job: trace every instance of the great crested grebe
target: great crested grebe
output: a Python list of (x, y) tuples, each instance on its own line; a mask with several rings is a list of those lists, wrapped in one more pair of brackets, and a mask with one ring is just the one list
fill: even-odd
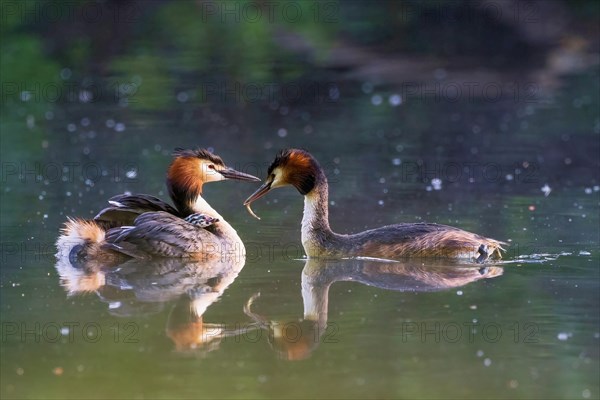
[(92, 220), (70, 219), (65, 224), (57, 241), (58, 252), (57, 256), (75, 264), (90, 261), (111, 263), (120, 262), (127, 258), (148, 259), (154, 257), (203, 258), (222, 255), (226, 252), (240, 255), (244, 254), (244, 245), (232, 226), (202, 198), (203, 183), (232, 179), (247, 181), (261, 181), (256, 177), (240, 172), (226, 166), (220, 157), (204, 149), (188, 150), (176, 149), (173, 160), (168, 170), (166, 184), (175, 208), (155, 197), (143, 194), (119, 195), (109, 199), (110, 206), (104, 209)]
[(304, 150), (288, 149), (280, 152), (268, 169), (268, 176), (264, 184), (253, 193), (244, 203), (249, 209), (250, 204), (266, 194), (272, 189), (288, 185), (294, 186), (304, 197), (304, 212), (302, 222), (301, 237), (304, 250), (309, 258), (320, 258), (371, 257), (396, 260), (408, 257), (473, 258), (480, 263), (490, 258), (501, 258), (501, 254), (503, 242), (488, 238), (453, 227), (431, 223), (404, 223), (385, 226), (354, 234), (345, 235), (336, 233), (331, 230), (328, 217), (328, 182), (323, 170), (313, 156)]

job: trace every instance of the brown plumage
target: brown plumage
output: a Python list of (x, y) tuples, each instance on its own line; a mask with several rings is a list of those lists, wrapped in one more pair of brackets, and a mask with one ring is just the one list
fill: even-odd
[(105, 240), (101, 245), (101, 249), (112, 250), (139, 259), (150, 258), (158, 256), (201, 259), (206, 260), (220, 256), (223, 251), (222, 244), (215, 239), (224, 236), (223, 229), (218, 222), (206, 229), (190, 223), (174, 215), (160, 211), (158, 212), (146, 212), (136, 218), (133, 226), (125, 226), (111, 229), (106, 232)]
[(429, 223), (406, 223), (386, 226), (354, 234), (345, 235), (333, 232), (329, 226), (328, 209), (328, 183), (323, 170), (314, 157), (304, 150), (288, 149), (280, 152), (269, 168), (266, 182), (243, 203), (247, 206), (274, 188), (289, 185), (294, 186), (305, 198), (304, 214), (302, 222), (302, 241), (306, 254), (311, 258), (375, 257), (396, 260), (408, 257), (473, 258), (482, 263), (489, 258), (501, 258), (502, 247), (505, 243), (449, 226)]
[[(217, 169), (226, 169), (224, 162), (219, 156), (213, 154), (207, 150), (203, 149), (192, 150), (176, 149), (173, 154), (175, 158), (169, 168), (167, 174), (167, 186), (171, 197), (180, 213), (186, 216), (193, 212), (191, 205), (197, 196), (201, 195), (203, 184), (207, 182), (221, 180), (218, 173)], [(202, 160), (205, 162), (198, 162)]]
[[(110, 262), (127, 258), (148, 259), (154, 257), (173, 257), (203, 259), (220, 256), (223, 252), (232, 251), (239, 255), (244, 254), (244, 247), (236, 232), (201, 196), (204, 183), (232, 179), (251, 181), (260, 181), (256, 177), (236, 171), (226, 166), (221, 158), (204, 149), (190, 150), (177, 149), (174, 153), (174, 158), (167, 172), (167, 186), (175, 207), (153, 196), (142, 194), (113, 196), (109, 201), (110, 206), (104, 209), (91, 221), (79, 219), (74, 220), (70, 219), (65, 225), (57, 241), (58, 257), (66, 257), (72, 263), (84, 262), (95, 259)], [(204, 214), (215, 223), (205, 228), (182, 219), (194, 213)]]
[(94, 221), (100, 222), (107, 227), (116, 227), (126, 225), (131, 225), (138, 216), (146, 212), (157, 211), (163, 211), (181, 217), (186, 217), (180, 211), (169, 204), (153, 196), (145, 194), (136, 194), (130, 195), (122, 194), (114, 196), (108, 200), (110, 206), (103, 209), (94, 217)]

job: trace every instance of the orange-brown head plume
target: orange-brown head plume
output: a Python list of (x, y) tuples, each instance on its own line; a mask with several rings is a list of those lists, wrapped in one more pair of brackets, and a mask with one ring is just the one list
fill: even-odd
[(246, 205), (250, 213), (255, 216), (249, 207), (251, 203), (264, 196), (271, 190), (275, 188), (290, 185), (294, 186), (302, 195), (307, 195), (313, 190), (318, 183), (326, 183), (326, 176), (316, 160), (306, 151), (298, 149), (287, 149), (279, 152), (268, 169), (268, 176), (265, 182), (252, 194), (245, 200), (244, 205)]
[(173, 201), (182, 215), (186, 216), (194, 212), (190, 206), (202, 193), (203, 183), (219, 181), (230, 179), (250, 181), (260, 181), (260, 179), (251, 175), (240, 172), (226, 166), (220, 157), (205, 149), (188, 150), (182, 149), (176, 149), (173, 154), (175, 157), (168, 170), (167, 177), (167, 185), (169, 189), (169, 193)]
[(187, 150), (178, 148), (173, 152), (174, 159), (169, 167), (167, 175), (167, 186), (171, 197), (176, 206), (181, 213), (186, 215), (192, 212), (189, 208), (191, 203), (202, 194), (202, 188), (204, 183), (210, 180), (209, 174), (216, 174), (215, 170), (216, 166), (225, 167), (222, 159), (205, 149)]
[(271, 176), (278, 168), (281, 172), (280, 185), (289, 184), (293, 186), (303, 195), (308, 194), (314, 187), (318, 178), (322, 174), (321, 169), (317, 161), (313, 158), (311, 154), (306, 151), (298, 149), (286, 149), (279, 152), (274, 160), (268, 170), (268, 175)]

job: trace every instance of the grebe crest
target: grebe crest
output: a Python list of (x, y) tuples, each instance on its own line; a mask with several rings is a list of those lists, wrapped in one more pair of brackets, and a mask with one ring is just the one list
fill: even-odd
[(180, 213), (185, 216), (195, 212), (193, 204), (201, 198), (204, 183), (223, 181), (227, 179), (232, 179), (248, 181), (258, 181), (256, 177), (239, 172), (226, 166), (222, 159), (208, 150), (200, 148), (193, 150), (177, 148), (173, 153), (174, 159), (168, 168), (166, 183), (171, 197)]
[(270, 166), (268, 170), (269, 179), (272, 179), (271, 188), (274, 188), (287, 185), (292, 185), (303, 195), (310, 193), (314, 188), (316, 184), (317, 178), (321, 173), (321, 168), (317, 161), (305, 150), (295, 149), (287, 149), (280, 152)]

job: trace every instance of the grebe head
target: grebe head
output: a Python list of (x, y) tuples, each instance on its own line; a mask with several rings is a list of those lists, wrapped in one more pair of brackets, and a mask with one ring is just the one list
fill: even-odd
[(177, 148), (173, 153), (174, 159), (169, 169), (168, 178), (177, 181), (185, 181), (190, 184), (192, 179), (196, 185), (205, 183), (231, 179), (250, 181), (260, 181), (260, 179), (254, 176), (240, 172), (226, 166), (220, 157), (205, 149), (200, 149), (190, 150)]
[(246, 181), (260, 181), (260, 179), (254, 176), (240, 172), (226, 166), (220, 157), (205, 149), (200, 149), (190, 150), (177, 148), (173, 154), (174, 158), (168, 170), (167, 177), (167, 185), (172, 198), (178, 206), (187, 204), (197, 198), (202, 192), (202, 187), (204, 183), (213, 182), (231, 179)]
[(279, 152), (270, 166), (268, 170), (268, 176), (264, 184), (245, 200), (244, 205), (247, 205), (265, 195), (272, 189), (289, 185), (294, 186), (302, 195), (306, 195), (313, 190), (317, 182), (317, 178), (321, 173), (321, 169), (317, 161), (313, 158), (311, 154), (303, 150), (297, 149), (287, 149)]

